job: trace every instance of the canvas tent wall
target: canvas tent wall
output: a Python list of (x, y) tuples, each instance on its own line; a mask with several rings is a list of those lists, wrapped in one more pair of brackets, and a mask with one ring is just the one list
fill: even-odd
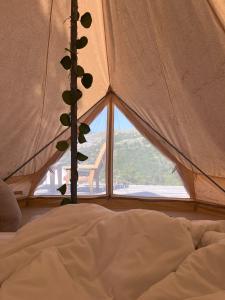
[[(225, 204), (225, 193), (214, 185), (175, 150), (157, 135), (154, 129), (208, 175), (224, 189), (225, 185), (225, 65), (225, 0), (166, 0), (95, 0), (79, 1), (80, 12), (91, 11), (93, 18), (93, 27), (85, 33), (89, 39), (88, 47), (79, 53), (79, 60), (94, 76), (94, 84), (79, 104), (79, 116), (91, 121), (104, 101), (113, 101), (121, 108), (145, 136), (165, 154), (175, 162), (184, 181), (193, 199), (216, 203)], [(63, 54), (63, 50), (68, 44), (69, 24), (63, 21), (69, 16), (69, 0), (44, 0), (28, 1), (9, 0), (0, 2), (1, 72), (0, 84), (1, 98), (1, 178), (4, 178), (63, 130), (58, 121), (59, 115), (67, 109), (61, 100), (61, 93), (69, 84), (68, 78), (58, 63)], [(50, 165), (61, 155), (55, 151), (54, 143), (7, 181), (17, 190), (22, 190), (24, 195), (30, 195)], [(63, 137), (69, 138), (68, 130)], [(78, 34), (82, 35), (81, 28)]]

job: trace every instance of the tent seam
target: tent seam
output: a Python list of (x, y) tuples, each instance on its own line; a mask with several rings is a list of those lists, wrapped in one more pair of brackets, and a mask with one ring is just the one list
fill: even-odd
[(208, 3), (209, 8), (214, 16), (218, 25), (219, 25), (219, 28), (220, 26), (225, 34), (225, 27), (221, 20), (220, 19), (213, 6), (213, 5), (210, 0), (205, 1)]
[(109, 64), (108, 49), (106, 34), (105, 16), (104, 9), (103, 0), (101, 0), (102, 13), (103, 19), (103, 28), (104, 34), (105, 46), (105, 50), (107, 63), (108, 77), (109, 81), (109, 85), (108, 89), (110, 89), (111, 85), (110, 67)]
[[(151, 7), (150, 7), (149, 11), (150, 17), (149, 19), (151, 23), (153, 35), (153, 39), (155, 47), (155, 49), (159, 59), (161, 72), (162, 76), (163, 77), (166, 88), (173, 112), (174, 118), (178, 126), (179, 126), (179, 122), (176, 114), (175, 111), (174, 105), (171, 93), (168, 82), (166, 75), (165, 69), (166, 69), (162, 58), (160, 53), (158, 44), (155, 33), (154, 27), (152, 21), (151, 11)], [(193, 167), (190, 163), (190, 166), (193, 172)], [(151, 6), (151, 3), (149, 1), (149, 6)]]
[[(53, 4), (54, 0), (52, 0), (51, 3), (50, 13), (49, 20), (49, 24), (48, 29), (49, 27), (48, 35), (47, 46), (45, 64), (45, 70), (43, 82), (42, 84), (43, 88), (43, 94), (42, 107), (40, 121), (37, 135), (36, 142), (36, 149), (35, 153), (37, 151), (38, 143), (39, 143), (41, 126), (43, 119), (45, 103), (46, 93), (47, 85), (48, 67), (49, 52), (51, 35), (52, 29), (51, 31), (52, 20)], [(35, 166), (34, 167), (35, 169)]]

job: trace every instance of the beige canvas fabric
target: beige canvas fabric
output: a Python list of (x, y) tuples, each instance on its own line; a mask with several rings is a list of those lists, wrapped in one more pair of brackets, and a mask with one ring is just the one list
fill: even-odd
[[(64, 22), (70, 15), (70, 1), (65, 0), (59, 1), (55, 0), (21, 1), (1, 1), (0, 6), (1, 17), (0, 24), (0, 32), (1, 46), (0, 53), (1, 61), (0, 65), (1, 117), (0, 123), (2, 140), (0, 178), (4, 178), (18, 167), (64, 129), (60, 126), (59, 117), (61, 113), (68, 111), (68, 107), (61, 99), (62, 91), (69, 88), (69, 81), (68, 72), (64, 71), (59, 62), (66, 53), (63, 48), (69, 47), (69, 32), (70, 28), (69, 21)], [(88, 30), (79, 30), (79, 37), (85, 34), (89, 40), (89, 45), (83, 50), (79, 50), (79, 62), (86, 70), (94, 75), (94, 82), (91, 90), (84, 91), (84, 96), (79, 106), (78, 116), (82, 116), (105, 95), (108, 88), (108, 71), (106, 61), (105, 41), (101, 1), (94, 1), (86, 0), (79, 4), (81, 14), (85, 12), (87, 6), (93, 16), (93, 27)], [(32, 185), (33, 175), (43, 167), (52, 157), (56, 151), (55, 142), (19, 172), (16, 176), (23, 175), (23, 178), (19, 177), (13, 179), (15, 190), (23, 190), (23, 195), (29, 194)], [(68, 138), (70, 133), (66, 133), (62, 138)]]
[[(79, 105), (79, 117), (90, 110), (107, 92), (109, 85), (114, 93), (119, 96), (121, 103), (129, 108), (137, 127), (139, 120), (153, 127), (204, 171), (221, 185), (225, 187), (225, 165), (224, 161), (225, 141), (225, 0), (170, 0), (166, 1), (162, 0), (121, 0), (83, 0), (79, 2), (80, 12), (91, 11), (93, 18), (93, 25), (90, 30), (79, 29), (79, 35), (86, 34), (89, 39), (89, 46), (79, 52), (79, 59), (86, 69), (94, 75), (94, 86), (89, 90), (84, 92), (84, 96)], [(1, 41), (0, 58), (1, 62), (0, 67), (1, 75), (0, 80), (1, 102), (1, 116), (0, 123), (2, 143), (1, 148), (1, 162), (0, 177), (4, 178), (60, 132), (62, 128), (59, 124), (59, 115), (68, 108), (61, 102), (61, 93), (69, 84), (68, 76), (58, 63), (64, 53), (63, 48), (68, 46), (69, 34), (69, 23), (64, 21), (69, 15), (70, 1), (45, 0), (31, 1), (25, 0), (17, 6), (19, 0), (13, 0), (9, 2), (1, 1), (0, 35)], [(184, 158), (156, 136), (147, 126), (145, 135), (165, 154), (175, 162), (189, 192), (194, 199), (216, 203), (225, 204), (225, 194), (216, 188), (195, 169)], [(16, 189), (22, 189), (25, 195), (32, 192), (44, 172), (58, 157), (54, 143), (43, 152), (10, 180)], [(12, 15), (12, 5), (18, 7)], [(69, 132), (63, 138), (69, 138)]]
[[(224, 151), (225, 147), (225, 68), (225, 50), (224, 11), (225, 1), (186, 0), (182, 1), (174, 0), (140, 1), (117, 0), (113, 1), (104, 1), (108, 57), (110, 74), (110, 81), (113, 91), (134, 111), (146, 122), (156, 129), (174, 145), (210, 176), (217, 177), (222, 181), (225, 175)], [(209, 186), (208, 181), (196, 179), (196, 195), (198, 199), (225, 202), (225, 195), (221, 192), (208, 196)], [(162, 148), (172, 154), (186, 167), (192, 171), (192, 166), (163, 142)], [(195, 169), (193, 173), (199, 173)]]

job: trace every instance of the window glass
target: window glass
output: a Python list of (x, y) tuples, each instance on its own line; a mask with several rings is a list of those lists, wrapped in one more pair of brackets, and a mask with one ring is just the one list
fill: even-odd
[[(79, 151), (88, 156), (88, 160), (79, 163), (78, 170), (79, 175), (78, 188), (78, 195), (89, 195), (104, 194), (106, 191), (105, 168), (106, 146), (107, 113), (107, 106), (96, 118), (90, 125), (91, 131), (90, 133), (86, 135), (87, 142), (78, 146), (78, 151)], [(51, 168), (47, 173), (45, 177), (35, 191), (35, 195), (61, 195), (56, 189), (65, 183), (68, 185), (67, 194), (70, 194), (70, 150), (68, 150)]]
[(188, 198), (189, 196), (184, 187), (181, 179), (176, 171), (174, 164), (162, 154), (144, 137), (138, 131), (129, 121), (119, 109), (115, 107), (114, 112), (114, 139), (113, 174), (113, 193), (119, 195), (126, 195), (140, 197), (160, 197), (183, 198)]

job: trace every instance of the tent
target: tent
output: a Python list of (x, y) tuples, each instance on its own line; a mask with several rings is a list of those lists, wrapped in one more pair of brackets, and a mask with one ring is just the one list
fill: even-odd
[[(155, 0), (122, 0), (83, 0), (78, 2), (80, 14), (90, 10), (93, 18), (93, 24), (90, 30), (79, 28), (79, 36), (85, 34), (89, 40), (88, 46), (78, 53), (80, 62), (94, 77), (94, 83), (91, 89), (83, 91), (85, 95), (79, 103), (78, 113), (80, 120), (91, 121), (105, 105), (116, 105), (146, 138), (174, 163), (192, 200), (225, 205), (225, 121), (225, 0), (219, 0)], [(66, 0), (12, 0), (0, 2), (0, 34), (1, 46), (0, 50), (1, 132), (1, 160), (0, 177), (4, 179), (62, 132), (61, 138), (69, 139), (69, 131), (60, 126), (59, 115), (69, 109), (61, 100), (62, 91), (69, 87), (69, 78), (59, 63), (64, 54), (64, 48), (69, 46), (69, 29), (70, 1)], [(61, 154), (55, 150), (55, 140), (15, 174), (6, 181), (24, 196), (31, 196), (51, 165), (60, 158)], [(112, 142), (110, 129), (107, 138), (107, 189), (106, 198), (112, 197)]]

